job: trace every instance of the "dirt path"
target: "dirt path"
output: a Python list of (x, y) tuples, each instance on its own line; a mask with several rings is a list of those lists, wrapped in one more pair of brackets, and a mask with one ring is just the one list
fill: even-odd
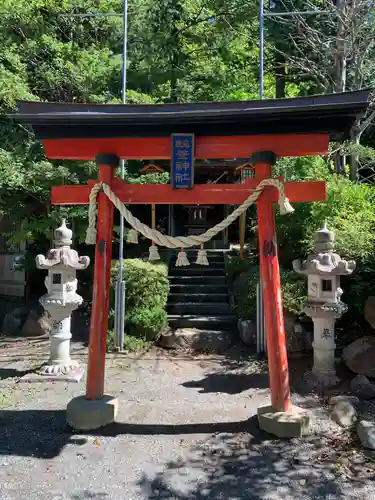
[[(144, 356), (126, 356), (108, 359), (106, 377), (106, 391), (120, 398), (120, 411), (117, 423), (103, 430), (86, 434), (74, 434), (65, 424), (65, 406), (71, 398), (84, 392), (84, 380), (79, 384), (50, 383), (41, 385), (17, 384), (17, 375), (39, 362), (46, 346), (42, 343), (20, 343), (0, 350), (0, 391), (0, 500), (83, 500), (88, 499), (133, 500), (253, 499), (272, 500), (353, 499), (370, 500), (375, 498), (374, 470), (370, 460), (354, 448), (347, 435), (328, 420), (326, 410), (313, 398), (295, 396), (296, 402), (312, 409), (314, 416), (313, 434), (304, 440), (278, 441), (258, 430), (254, 416), (258, 406), (268, 402), (267, 375), (262, 364), (249, 357), (248, 353), (231, 352), (226, 356), (171, 356), (156, 350)], [(74, 352), (84, 360), (86, 351), (77, 344)]]

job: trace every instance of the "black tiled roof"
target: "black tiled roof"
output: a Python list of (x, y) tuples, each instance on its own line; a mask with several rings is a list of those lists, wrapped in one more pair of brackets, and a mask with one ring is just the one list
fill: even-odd
[(328, 133), (331, 140), (342, 140), (347, 138), (350, 130), (358, 116), (363, 116), (368, 108), (370, 89), (352, 92), (296, 98), (249, 101), (206, 102), (169, 104), (89, 104), (51, 103), (20, 101), (18, 105), (18, 114), (12, 115), (15, 120), (32, 126), (36, 135), (40, 139), (67, 138), (107, 138), (136, 137), (159, 137), (168, 136), (172, 133), (194, 133), (199, 136), (216, 135), (241, 135), (319, 133)]

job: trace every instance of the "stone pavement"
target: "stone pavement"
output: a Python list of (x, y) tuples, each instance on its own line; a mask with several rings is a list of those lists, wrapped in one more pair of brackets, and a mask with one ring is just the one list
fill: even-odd
[[(328, 420), (326, 411), (315, 398), (295, 395), (293, 402), (312, 409), (315, 425), (312, 436), (302, 440), (278, 441), (258, 430), (254, 416), (258, 406), (268, 403), (268, 378), (263, 363), (255, 360), (249, 354), (235, 349), (223, 356), (176, 354), (155, 350), (146, 355), (110, 356), (107, 363), (106, 392), (119, 396), (120, 408), (117, 424), (92, 433), (76, 434), (66, 426), (64, 409), (72, 397), (84, 393), (84, 381), (78, 384), (53, 383), (37, 384), (19, 384), (16, 379), (27, 369), (37, 365), (46, 349), (46, 341), (25, 341), (0, 348), (0, 482), (0, 500), (100, 500), (192, 500), (196, 499), (267, 500), (354, 499), (369, 500), (375, 498), (374, 467), (371, 456), (366, 458), (350, 441), (350, 437)], [(85, 360), (86, 350), (76, 343), (75, 355)]]

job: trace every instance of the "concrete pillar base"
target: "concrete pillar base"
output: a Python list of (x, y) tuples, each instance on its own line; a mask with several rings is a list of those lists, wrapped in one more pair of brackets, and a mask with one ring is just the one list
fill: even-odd
[(116, 418), (118, 409), (118, 400), (112, 396), (108, 395), (104, 395), (100, 400), (87, 400), (85, 396), (80, 396), (73, 399), (68, 403), (66, 417), (68, 425), (77, 430), (94, 430), (105, 426), (114, 422)]
[(258, 407), (258, 418), (259, 428), (280, 438), (286, 438), (301, 437), (309, 433), (310, 423), (310, 417), (306, 411), (296, 406), (291, 406), (288, 411), (284, 412), (274, 410), (272, 406)]

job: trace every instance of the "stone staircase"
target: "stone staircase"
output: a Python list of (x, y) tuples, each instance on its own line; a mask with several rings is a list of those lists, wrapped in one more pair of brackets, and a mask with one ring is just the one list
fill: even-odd
[(169, 275), (170, 283), (170, 291), (168, 301), (168, 316), (171, 329), (196, 329), (199, 335), (206, 337), (223, 337), (223, 332), (227, 332), (224, 336), (225, 338), (232, 337), (234, 342), (236, 331), (236, 316), (232, 313), (229, 302), (229, 298), (223, 251), (216, 250), (208, 251), (209, 266), (201, 266), (194, 263), (197, 256), (197, 250), (189, 250), (187, 254), (191, 266), (175, 267), (177, 255), (172, 256)]

